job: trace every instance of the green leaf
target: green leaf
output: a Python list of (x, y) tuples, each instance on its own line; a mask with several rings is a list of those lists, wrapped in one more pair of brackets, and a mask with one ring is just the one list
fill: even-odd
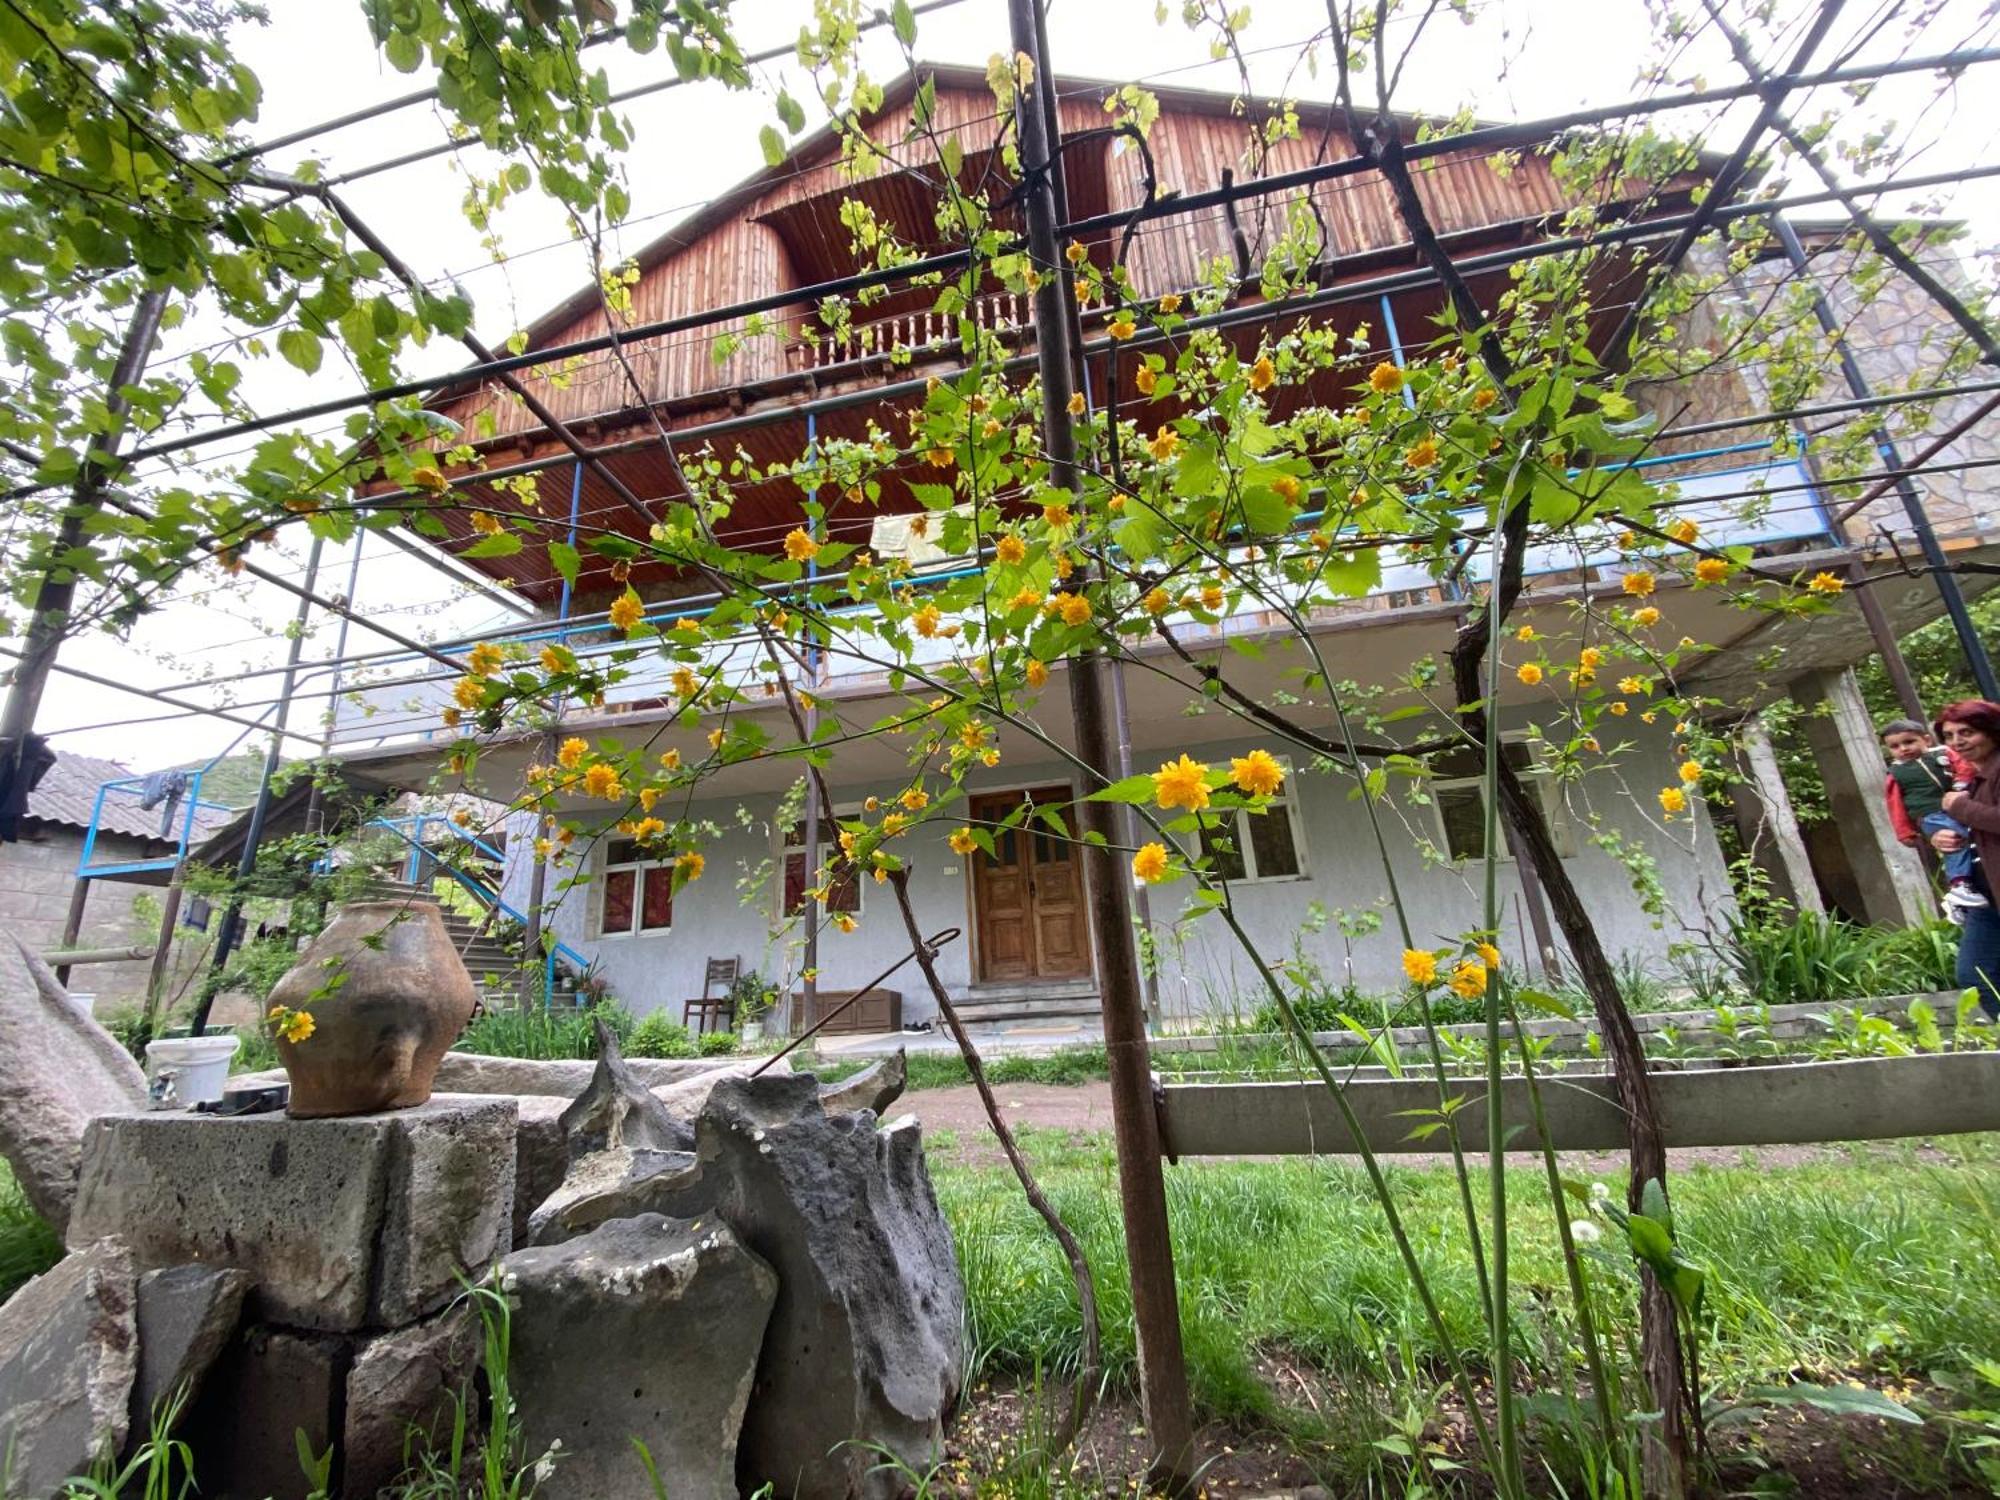
[(1628, 1216), (1626, 1230), (1634, 1254), (1664, 1278), (1675, 1264), (1671, 1239), (1665, 1227), (1656, 1220), (1638, 1212)]
[(1136, 805), (1150, 801), (1155, 795), (1155, 778), (1149, 774), (1141, 774), (1124, 778), (1090, 794), (1086, 800)]
[(1519, 987), (1511, 992), (1517, 1003), (1528, 1009), (1558, 1016), (1570, 1020), (1576, 1020), (1577, 1014), (1575, 1008), (1558, 997), (1533, 988)]
[(1745, 1394), (1753, 1399), (1776, 1404), (1807, 1404), (1833, 1413), (1870, 1416), (1911, 1425), (1923, 1425), (1923, 1416), (1872, 1389), (1847, 1386), (1829, 1386), (1799, 1382), (1785, 1387), (1754, 1386)]
[(466, 558), (479, 558), (512, 556), (520, 552), (523, 546), (520, 536), (511, 532), (503, 532), (483, 537), (459, 555)]
[(308, 375), (315, 374), (322, 364), (323, 352), (320, 339), (312, 333), (300, 328), (290, 328), (279, 333), (277, 339), (278, 352), (288, 362)]
[(781, 90), (776, 101), (776, 110), (781, 120), (789, 131), (795, 134), (803, 130), (805, 123), (805, 116), (803, 108), (787, 91)]
[(1647, 1216), (1662, 1225), (1670, 1237), (1673, 1233), (1673, 1221), (1670, 1206), (1662, 1183), (1657, 1179), (1649, 1179), (1642, 1186), (1640, 1204), (1641, 1211)]
[(906, 48), (913, 47), (916, 37), (916, 21), (908, 0), (895, 0), (891, 10), (891, 22), (893, 31), (899, 43)]
[(550, 564), (565, 581), (573, 586), (577, 580), (580, 564), (580, 555), (577, 548), (565, 542), (550, 542), (546, 549)]
[(782, 164), (787, 154), (787, 148), (783, 137), (775, 127), (766, 123), (759, 131), (759, 142), (766, 166), (776, 167)]
[(384, 53), (387, 60), (398, 72), (407, 73), (413, 72), (423, 62), (423, 47), (421, 41), (409, 32), (397, 31), (392, 33), (384, 40)]
[(1243, 512), (1247, 523), (1254, 531), (1265, 534), (1280, 534), (1290, 530), (1294, 515), (1289, 504), (1274, 490), (1259, 485), (1246, 491), (1243, 498)]

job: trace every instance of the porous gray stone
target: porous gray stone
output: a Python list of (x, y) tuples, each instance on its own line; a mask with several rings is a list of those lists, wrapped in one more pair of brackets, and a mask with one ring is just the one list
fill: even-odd
[(512, 1100), (438, 1095), (422, 1106), (374, 1115), (302, 1121), (275, 1114), (227, 1118), (168, 1112), (99, 1118), (86, 1131), (83, 1169), (68, 1238), (73, 1248), (107, 1234), (123, 1234), (143, 1269), (198, 1262), (235, 1266), (253, 1275), (250, 1314), (258, 1321), (332, 1332), (405, 1324), (441, 1307), (459, 1290), (459, 1274), (484, 1270), (511, 1246), (516, 1127)]
[(644, 1443), (667, 1494), (678, 1500), (736, 1500), (737, 1442), (777, 1284), (771, 1269), (714, 1218), (692, 1223), (650, 1214), (611, 1222), (564, 1244), (517, 1251), (503, 1263), (500, 1283), (517, 1305), (511, 1320), (513, 1381), (528, 1454), (538, 1455), (560, 1439), (561, 1457), (536, 1494), (546, 1500), (651, 1500), (656, 1491), (632, 1443)]
[(150, 1271), (139, 1277), (137, 1295), (138, 1368), (131, 1399), (131, 1447), (149, 1435), (156, 1408), (180, 1391), (191, 1405), (202, 1381), (233, 1335), (251, 1279), (245, 1271), (192, 1263)]
[(740, 1445), (738, 1476), (746, 1493), (765, 1481), (796, 1500), (884, 1500), (898, 1490), (894, 1476), (880, 1471), (882, 1449), (924, 1472), (942, 1450), (943, 1422), (962, 1384), (964, 1295), (949, 1228), (937, 1205), (914, 1118), (879, 1129), (870, 1111), (828, 1115), (809, 1074), (718, 1081), (697, 1124), (697, 1172), (684, 1190), (651, 1194), (661, 1211), (701, 1221), (717, 1214), (778, 1273), (779, 1288)]
[(469, 1303), (459, 1302), (432, 1318), (367, 1340), (356, 1353), (346, 1378), (341, 1456), (342, 1492), (349, 1496), (373, 1496), (405, 1474), (421, 1450), (444, 1451), (455, 1414), (454, 1401), (465, 1401), (469, 1415), (477, 1411), (471, 1385), (481, 1352), (481, 1326)]
[(86, 1472), (99, 1456), (115, 1458), (125, 1444), (130, 1422), (130, 1401), (138, 1363), (135, 1318), (136, 1285), (131, 1254), (119, 1240), (106, 1239), (66, 1257), (46, 1273), (23, 1286), (0, 1309), (0, 1452), (8, 1463), (7, 1494), (37, 1498), (54, 1494), (68, 1477)]
[(80, 1151), (86, 1124), (96, 1115), (144, 1108), (147, 1084), (142, 1070), (109, 1033), (73, 1002), (42, 961), (11, 936), (0, 937), (0, 1061), (6, 1062), (7, 1087), (0, 1091), (0, 1154), (7, 1159), (30, 1204), (61, 1233), (65, 1231), (76, 1191)]
[(569, 1159), (572, 1166), (588, 1155), (610, 1149), (680, 1151), (693, 1147), (692, 1125), (670, 1114), (631, 1072), (609, 1027), (600, 1018), (595, 1024), (599, 1051), (589, 1084), (560, 1117)]
[[(650, 1091), (670, 1116), (689, 1125), (691, 1143), (693, 1127), (715, 1086), (725, 1078), (750, 1076), (766, 1059), (751, 1057), (732, 1060), (720, 1067), (673, 1082), (650, 1087)], [(781, 1063), (765, 1076), (790, 1076)]]
[(902, 1096), (907, 1084), (907, 1052), (900, 1047), (893, 1055), (881, 1059), (849, 1078), (819, 1087), (822, 1108), (829, 1114), (846, 1113), (862, 1109), (870, 1110), (879, 1117), (885, 1114), (889, 1105)]
[(540, 1246), (557, 1244), (590, 1231), (604, 1223), (649, 1212), (656, 1196), (676, 1192), (696, 1171), (693, 1152), (612, 1148), (587, 1155), (573, 1166), (554, 1192), (531, 1212), (524, 1243)]

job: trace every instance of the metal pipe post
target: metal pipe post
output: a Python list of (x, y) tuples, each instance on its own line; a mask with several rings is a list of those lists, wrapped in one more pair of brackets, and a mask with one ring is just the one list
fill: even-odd
[[(1895, 486), (1982, 698), (2000, 701), (2000, 681), (1925, 510), (1923, 498), (1912, 478), (1903, 473)], [(1823, 291), (1814, 283), (1813, 304), (1817, 320), (1834, 344), (1846, 383), (1854, 397), (1865, 398), (1873, 394)], [(1807, 257), (1794, 229), (1782, 216), (1772, 215), (1770, 220), (1794, 273), (1810, 280)], [(1869, 436), (1890, 471), (1905, 468), (1897, 446), (1885, 427), (1878, 424)]]
[[(1125, 868), (1114, 852), (1122, 831), (1110, 803), (1080, 802), (1090, 917), (1101, 976), (1101, 1000), (1144, 1415), (1152, 1447), (1150, 1480), (1178, 1494), (1193, 1489), (1195, 1453), (1141, 987)], [(1056, 218), (1049, 169), (1056, 148), (1037, 100), (1017, 109), (1030, 255), (1044, 278), (1035, 295), (1037, 358), (1042, 390), (1042, 428), (1055, 483), (1079, 491), (1074, 428), (1066, 407), (1073, 387), (1068, 308), (1069, 283), (1056, 240)], [(1105, 657), (1093, 649), (1070, 661), (1069, 684), (1078, 756), (1103, 785), (1115, 779), (1116, 754)], [(1052, 89), (1054, 75), (1038, 43), (1035, 0), (1008, 0), (1012, 46), (1035, 64), (1030, 88)]]

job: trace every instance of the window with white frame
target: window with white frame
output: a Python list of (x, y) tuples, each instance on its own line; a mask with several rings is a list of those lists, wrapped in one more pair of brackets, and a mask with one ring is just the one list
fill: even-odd
[(1283, 761), (1286, 779), (1261, 813), (1241, 808), (1224, 811), (1201, 831), (1202, 852), (1212, 860), (1214, 874), (1233, 883), (1293, 879), (1305, 873), (1302, 833), (1294, 794), (1295, 784), (1289, 761)]
[[(821, 866), (836, 866), (823, 907), (825, 913), (861, 914), (863, 881), (853, 864), (838, 860), (840, 830), (836, 819), (841, 816), (856, 817), (860, 810), (858, 804), (836, 808), (833, 815), (821, 818), (818, 839), (818, 861)], [(797, 915), (806, 905), (806, 893), (810, 886), (806, 856), (806, 821), (802, 817), (793, 821), (784, 832), (782, 858), (784, 915)]]
[(598, 935), (617, 936), (665, 933), (671, 929), (673, 909), (673, 860), (649, 856), (631, 839), (612, 839), (606, 844), (604, 867), (599, 882)]
[[(1433, 758), (1431, 796), (1440, 831), (1439, 844), (1452, 861), (1481, 860), (1485, 855), (1486, 810), (1483, 751), (1468, 745), (1444, 752)], [(1566, 858), (1574, 856), (1574, 841), (1559, 808), (1550, 779), (1527, 742), (1502, 737), (1501, 752), (1509, 766), (1540, 801), (1559, 856)], [(1497, 855), (1502, 859), (1512, 858), (1504, 839)]]

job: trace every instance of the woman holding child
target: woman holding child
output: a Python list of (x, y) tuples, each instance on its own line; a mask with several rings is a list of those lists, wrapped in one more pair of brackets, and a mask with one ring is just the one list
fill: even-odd
[(1941, 798), (1943, 815), (1966, 827), (1966, 834), (1942, 829), (1931, 833), (1930, 842), (1942, 854), (1954, 854), (1970, 846), (1979, 857), (1970, 877), (1984, 903), (1965, 909), (1957, 956), (1957, 980), (1962, 986), (1978, 988), (1982, 1005), (1990, 1017), (2000, 1018), (2000, 910), (1995, 907), (1994, 871), (2000, 871), (2000, 703), (1970, 698), (1950, 705), (1940, 712), (1936, 727), (1940, 738), (1971, 773)]

